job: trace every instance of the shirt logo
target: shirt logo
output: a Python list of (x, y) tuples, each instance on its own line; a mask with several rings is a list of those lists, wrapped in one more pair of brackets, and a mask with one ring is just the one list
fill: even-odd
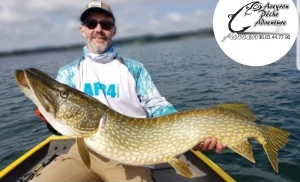
[(94, 82), (96, 83), (85, 83), (84, 86), (84, 93), (85, 93), (91, 96), (100, 96), (98, 95), (102, 94), (106, 97), (117, 98), (119, 98), (119, 85), (117, 84), (105, 84), (98, 82)]

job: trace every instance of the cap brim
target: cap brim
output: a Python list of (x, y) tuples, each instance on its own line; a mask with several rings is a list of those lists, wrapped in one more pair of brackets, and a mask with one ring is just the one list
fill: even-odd
[(91, 8), (90, 8), (86, 10), (82, 13), (80, 17), (80, 21), (83, 22), (88, 14), (91, 12), (103, 12), (112, 17), (115, 22), (115, 19), (112, 13), (104, 9), (97, 7), (93, 7)]

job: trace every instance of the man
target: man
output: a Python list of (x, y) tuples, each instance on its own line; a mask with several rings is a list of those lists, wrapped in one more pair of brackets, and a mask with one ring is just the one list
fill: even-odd
[[(61, 82), (84, 92), (96, 98), (116, 111), (128, 116), (137, 117), (157, 117), (177, 112), (177, 110), (167, 101), (159, 93), (151, 79), (150, 75), (140, 62), (132, 60), (128, 58), (122, 57), (115, 51), (112, 45), (112, 39), (115, 35), (117, 31), (115, 24), (115, 18), (110, 8), (107, 4), (97, 1), (91, 1), (84, 9), (80, 17), (82, 24), (79, 31), (86, 40), (86, 45), (83, 50), (84, 56), (72, 63), (61, 68), (56, 79)], [(70, 150), (68, 154), (59, 156), (56, 160), (43, 169), (39, 175), (32, 180), (35, 181), (70, 181), (74, 182), (85, 181), (148, 181), (152, 181), (151, 170), (146, 167), (141, 167), (125, 166), (109, 160), (101, 156), (89, 149), (91, 158), (91, 172), (86, 168), (79, 155), (75, 144)], [(220, 153), (223, 149), (223, 146), (217, 142), (215, 138), (207, 140), (194, 148), (200, 150), (215, 150)]]

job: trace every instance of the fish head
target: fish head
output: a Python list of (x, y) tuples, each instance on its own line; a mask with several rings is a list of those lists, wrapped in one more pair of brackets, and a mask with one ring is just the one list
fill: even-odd
[(16, 82), (25, 95), (36, 105), (52, 127), (62, 134), (62, 135), (74, 137), (86, 137), (91, 135), (98, 130), (100, 118), (101, 118), (100, 113), (96, 111), (101, 105), (99, 101), (91, 97), (76, 89), (70, 87), (57, 81), (43, 72), (33, 68), (22, 70), (16, 70), (15, 73)]

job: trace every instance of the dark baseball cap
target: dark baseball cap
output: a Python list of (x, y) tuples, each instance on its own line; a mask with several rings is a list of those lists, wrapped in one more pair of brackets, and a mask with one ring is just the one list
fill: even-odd
[(80, 18), (80, 21), (83, 22), (88, 14), (91, 12), (96, 11), (100, 11), (104, 12), (113, 18), (114, 22), (115, 20), (115, 19), (110, 7), (110, 6), (105, 3), (104, 3), (100, 1), (95, 0), (91, 2), (86, 5), (82, 11)]

